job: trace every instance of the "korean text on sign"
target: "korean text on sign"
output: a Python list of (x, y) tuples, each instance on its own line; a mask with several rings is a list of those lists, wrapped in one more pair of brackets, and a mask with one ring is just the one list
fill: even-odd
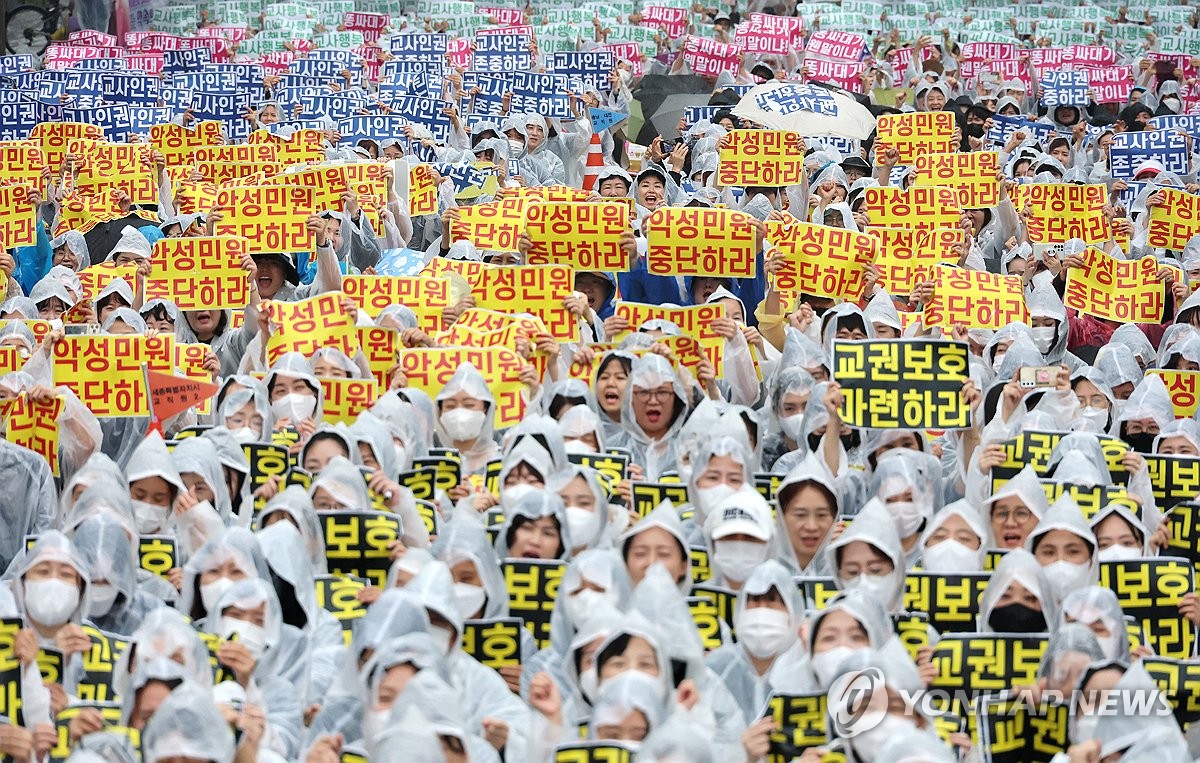
[(1069, 267), (1063, 301), (1068, 308), (1102, 318), (1128, 323), (1156, 324), (1161, 322), (1164, 309), (1164, 286), (1158, 279), (1158, 262), (1153, 256), (1132, 260), (1118, 260), (1093, 247), (1087, 247), (1082, 255), (1083, 267)]
[(249, 241), (248, 252), (255, 253), (303, 252), (313, 251), (315, 244), (313, 235), (307, 230), (306, 219), (313, 211), (313, 188), (298, 186), (251, 186), (236, 188), (222, 188), (218, 194), (218, 204), (224, 211), (225, 218), (216, 224), (214, 233), (219, 236), (241, 236)]
[(799, 135), (793, 132), (778, 130), (734, 130), (728, 135), (726, 147), (721, 150), (718, 171), (718, 183), (722, 186), (781, 186), (797, 184), (802, 179), (804, 155), (799, 146)]
[(998, 152), (986, 152), (931, 154), (919, 154), (915, 161), (914, 186), (940, 186), (952, 188), (958, 192), (960, 206), (964, 209), (977, 209), (994, 206), (999, 202)]
[(704, 275), (718, 277), (752, 278), (756, 271), (756, 230), (751, 216), (743, 212), (723, 209), (662, 207), (649, 215), (645, 229), (648, 243), (647, 270), (654, 275)]
[(620, 245), (620, 237), (629, 227), (629, 209), (626, 204), (615, 202), (582, 203), (566, 202), (543, 202), (530, 204), (526, 212), (525, 231), (533, 242), (526, 257), (529, 265), (562, 264), (582, 271), (627, 271), (629, 267), (628, 256)]
[(872, 236), (845, 229), (795, 221), (768, 221), (767, 226), (767, 239), (784, 258), (783, 267), (776, 275), (775, 287), (781, 291), (799, 291), (838, 298), (857, 299), (862, 293), (864, 268), (873, 262), (878, 251), (876, 239)]
[(150, 263), (150, 273), (146, 280), (145, 300), (162, 299), (173, 301), (181, 310), (226, 309), (239, 309), (248, 305), (249, 287), (245, 271), (241, 267), (241, 258), (246, 249), (246, 241), (236, 236), (212, 237), (163, 238), (155, 243)]
[(876, 164), (882, 165), (886, 156), (886, 148), (895, 148), (899, 155), (896, 163), (902, 165), (914, 165), (917, 155), (950, 153), (955, 151), (954, 138), (955, 124), (954, 113), (947, 111), (911, 112), (900, 114), (883, 115), (878, 118), (876, 145)]
[(1029, 314), (1024, 299), (1023, 281), (1020, 276), (1001, 276), (984, 272), (942, 266), (933, 270), (934, 294), (924, 311), (923, 320), (926, 327), (947, 326), (962, 322), (969, 328), (983, 328), (998, 329), (1017, 321), (1028, 322)]
[(965, 343), (901, 339), (854, 342), (837, 341), (834, 345), (833, 377), (841, 386), (844, 401), (841, 410), (843, 421), (854, 427), (923, 429), (950, 429), (970, 426), (970, 409), (961, 396), (962, 385), (967, 377), (969, 350)]

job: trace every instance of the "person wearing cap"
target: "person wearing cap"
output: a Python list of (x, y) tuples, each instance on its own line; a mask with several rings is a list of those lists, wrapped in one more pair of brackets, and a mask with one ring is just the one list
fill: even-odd
[(595, 190), (602, 198), (627, 198), (633, 186), (633, 180), (625, 170), (616, 165), (606, 165), (597, 176)]
[(863, 159), (859, 156), (851, 156), (841, 162), (840, 166), (845, 175), (847, 181), (852, 184), (864, 177), (869, 177), (872, 171), (870, 165)]
[(1144, 182), (1154, 180), (1157, 176), (1165, 171), (1165, 169), (1161, 162), (1155, 159), (1149, 159), (1138, 164), (1134, 172), (1134, 177), (1135, 181)]
[(755, 568), (770, 557), (774, 526), (771, 520), (771, 510), (763, 497), (751, 486), (744, 485), (708, 513), (704, 526), (704, 533), (712, 555), (713, 573), (712, 583), (738, 591)]

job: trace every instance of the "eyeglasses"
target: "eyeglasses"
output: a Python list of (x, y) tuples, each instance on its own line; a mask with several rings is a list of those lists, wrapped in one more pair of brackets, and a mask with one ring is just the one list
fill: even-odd
[(633, 391), (633, 397), (640, 402), (647, 402), (652, 399), (656, 401), (664, 402), (670, 400), (674, 395), (674, 389), (662, 389), (648, 390), (635, 388)]
[(1033, 516), (1032, 512), (1024, 508), (1019, 508), (1014, 510), (1000, 510), (994, 511), (992, 515), (993, 519), (998, 520), (1002, 523), (1007, 522), (1010, 517), (1018, 524), (1023, 524), (1029, 521)]

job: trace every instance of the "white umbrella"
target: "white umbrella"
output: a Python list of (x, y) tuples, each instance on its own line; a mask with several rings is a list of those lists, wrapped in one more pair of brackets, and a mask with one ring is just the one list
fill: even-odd
[(806, 137), (835, 136), (858, 140), (867, 140), (877, 124), (874, 115), (852, 97), (843, 93), (812, 85), (777, 81), (770, 81), (747, 92), (733, 110), (733, 114), (773, 129), (794, 131)]

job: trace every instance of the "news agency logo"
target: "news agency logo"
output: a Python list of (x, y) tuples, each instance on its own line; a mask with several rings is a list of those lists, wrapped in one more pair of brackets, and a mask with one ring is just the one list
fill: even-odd
[(835, 735), (841, 738), (852, 738), (877, 726), (886, 715), (888, 700), (883, 673), (878, 667), (869, 667), (842, 675), (833, 684), (828, 694), (828, 711), (834, 726)]

